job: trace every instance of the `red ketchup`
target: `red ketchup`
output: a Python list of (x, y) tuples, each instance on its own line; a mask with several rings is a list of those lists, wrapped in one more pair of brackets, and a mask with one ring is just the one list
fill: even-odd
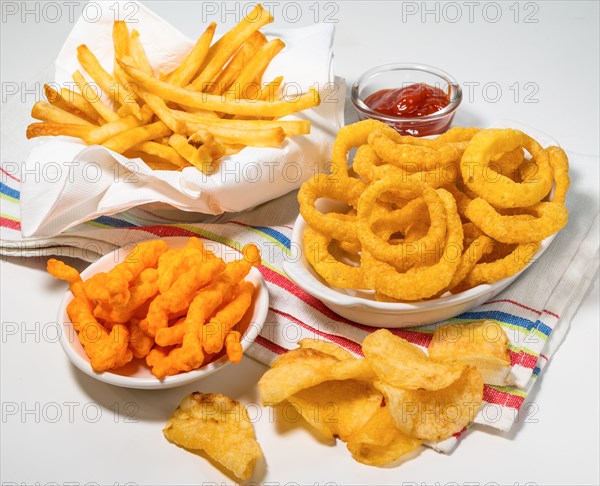
[[(450, 104), (450, 99), (447, 93), (436, 87), (422, 83), (416, 83), (403, 88), (393, 89), (383, 89), (368, 96), (365, 100), (365, 104), (374, 111), (386, 115), (401, 118), (415, 118), (424, 117), (438, 112)], [(411, 123), (410, 126), (400, 121), (394, 125), (399, 132), (417, 136), (423, 136), (443, 132), (451, 120), (442, 117), (438, 120)]]

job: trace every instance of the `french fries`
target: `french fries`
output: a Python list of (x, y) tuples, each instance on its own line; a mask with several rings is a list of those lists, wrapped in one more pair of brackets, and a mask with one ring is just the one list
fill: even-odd
[[(76, 93), (72, 92), (65, 88), (62, 88), (60, 93), (45, 83), (44, 90), (46, 97), (50, 103), (61, 109), (79, 117), (93, 124), (98, 123), (98, 115), (88, 103)], [(77, 94), (80, 98), (73, 96)]]
[(130, 54), (134, 59), (138, 67), (144, 72), (150, 75), (154, 75), (153, 70), (149, 62), (142, 44), (139, 37), (139, 32), (134, 29), (131, 34), (130, 43), (129, 50), (130, 48)]
[(137, 30), (130, 31), (124, 21), (115, 21), (112, 36), (114, 63), (112, 72), (103, 67), (94, 53), (85, 44), (78, 47), (77, 56), (81, 69), (71, 74), (79, 92), (44, 85), (47, 101), (39, 101), (32, 107), (32, 117), (42, 122), (29, 124), (26, 134), (28, 138), (43, 136), (66, 136), (79, 138), (87, 145), (99, 144), (128, 157), (140, 157), (152, 170), (180, 170), (192, 166), (208, 175), (217, 169), (220, 158), (238, 153), (247, 146), (262, 147), (277, 147), (288, 137), (310, 134), (310, 122), (301, 120), (278, 120), (282, 117), (319, 105), (320, 101), (317, 90), (312, 90), (293, 99), (282, 98), (278, 93), (284, 79), (280, 76), (263, 85), (263, 74), (273, 59), (286, 45), (279, 39), (267, 40), (259, 29), (274, 19), (259, 3), (243, 20), (215, 42), (216, 23), (209, 23), (194, 45), (177, 66), (169, 72), (161, 74), (160, 66), (151, 66)]
[(68, 136), (87, 140), (94, 129), (92, 126), (88, 126), (77, 124), (60, 123), (50, 122), (46, 122), (42, 123), (33, 123), (28, 126), (26, 135), (28, 139), (43, 136)]
[(183, 105), (225, 113), (257, 117), (266, 116), (281, 117), (316, 106), (320, 102), (318, 93), (314, 88), (294, 99), (288, 100), (284, 99), (269, 101), (241, 99), (232, 95), (219, 96), (207, 94), (173, 86), (168, 83), (147, 75), (132, 65), (121, 61), (121, 66), (130, 77), (135, 80), (142, 89), (155, 94), (166, 100), (172, 101)]
[(156, 138), (169, 135), (171, 131), (163, 122), (159, 121), (148, 125), (137, 127), (121, 133), (103, 143), (104, 146), (116, 152), (121, 153), (140, 143), (152, 140)]
[(81, 72), (78, 70), (71, 75), (73, 79), (85, 100), (96, 110), (99, 116), (108, 122), (116, 121), (120, 119), (119, 115), (112, 110), (109, 106), (104, 103), (97, 92), (92, 85), (88, 83)]
[(198, 77), (191, 84), (191, 88), (201, 91), (206, 83), (215, 81), (222, 69), (228, 61), (248, 38), (261, 27), (275, 20), (259, 3), (242, 21), (235, 26), (216, 43), (209, 49), (207, 59), (206, 65)]
[(169, 83), (179, 87), (186, 86), (194, 77), (200, 68), (209, 50), (216, 28), (216, 23), (212, 22), (200, 37), (192, 49), (177, 68), (166, 77)]

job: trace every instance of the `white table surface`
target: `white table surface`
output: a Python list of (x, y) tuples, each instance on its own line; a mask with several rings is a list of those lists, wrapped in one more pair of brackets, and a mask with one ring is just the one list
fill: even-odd
[[(11, 258), (0, 262), (1, 284), (1, 484), (228, 484), (233, 481), (202, 459), (170, 445), (162, 437), (161, 428), (184, 395), (195, 390), (225, 393), (250, 405), (256, 431), (268, 464), (260, 466), (253, 479), (254, 483), (356, 485), (397, 484), (599, 484), (599, 367), (598, 356), (599, 290), (597, 278), (574, 318), (566, 341), (546, 369), (511, 433), (494, 433), (475, 426), (451, 455), (441, 455), (425, 448), (403, 463), (389, 468), (371, 468), (354, 462), (342, 443), (332, 447), (321, 443), (304, 427), (283, 428), (269, 410), (258, 407), (256, 384), (266, 367), (250, 359), (188, 387), (163, 391), (136, 391), (109, 386), (93, 380), (71, 366), (55, 338), (54, 317), (65, 287), (44, 274), (45, 259), (25, 260)], [(335, 47), (336, 73), (351, 83), (363, 71), (382, 63), (412, 61), (435, 65), (452, 73), (467, 89), (455, 124), (480, 125), (502, 118), (518, 120), (554, 136), (567, 150), (598, 155), (599, 123), (599, 2), (458, 2), (351, 2), (306, 2), (291, 6), (286, 2), (270, 2), (280, 26), (306, 25), (314, 22), (315, 13), (337, 21)], [(36, 2), (3, 2), (1, 74), (3, 83), (27, 81), (53, 60), (70, 28), (69, 8), (77, 15), (83, 9), (83, 2), (59, 3), (59, 15)], [(201, 29), (203, 7), (206, 19), (220, 22), (222, 13), (239, 11), (241, 3), (146, 2), (154, 10), (190, 36), (197, 36)], [(225, 19), (231, 25), (236, 14), (229, 13)], [(24, 7), (39, 14), (22, 15)], [(463, 18), (452, 23), (460, 10)], [(284, 9), (289, 21), (282, 20)]]

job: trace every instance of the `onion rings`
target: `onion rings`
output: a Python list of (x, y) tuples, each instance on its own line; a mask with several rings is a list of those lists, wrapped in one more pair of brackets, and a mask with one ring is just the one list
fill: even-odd
[[(511, 129), (489, 129), (477, 133), (470, 142), (461, 159), (461, 167), (462, 177), (465, 184), (479, 196), (485, 199), (496, 207), (505, 208), (527, 207), (535, 204), (544, 198), (551, 191), (553, 176), (548, 155), (537, 142), (520, 131)], [(525, 176), (523, 182), (517, 183), (505, 176), (493, 170), (490, 166), (491, 158), (498, 154), (510, 152), (522, 146), (532, 155), (537, 170)]]
[(500, 214), (484, 199), (476, 198), (469, 203), (465, 211), (466, 216), (487, 235), (502, 243), (518, 243), (539, 241), (557, 232), (567, 224), (568, 218), (568, 210), (564, 205), (553, 202), (543, 202), (537, 204), (530, 209), (537, 214), (537, 218), (528, 214), (508, 215), (504, 216)]
[[(371, 290), (374, 299), (392, 302), (424, 300), (462, 291), (473, 286), (512, 276), (524, 268), (539, 248), (541, 241), (567, 225), (568, 212), (564, 204), (569, 186), (568, 159), (560, 147), (544, 147), (523, 132), (512, 129), (454, 128), (432, 140), (400, 135), (387, 125), (373, 120), (366, 120), (341, 129), (334, 145), (331, 175), (318, 175), (304, 184), (299, 193), (300, 211), (307, 223), (303, 241), (309, 263), (321, 277), (334, 287)], [(318, 210), (320, 197), (340, 202), (340, 208), (325, 214)], [(356, 147), (352, 170), (348, 170), (348, 155)], [(348, 253), (336, 254), (335, 247)], [(554, 183), (554, 194), (549, 194)]]
[(367, 249), (363, 248), (361, 263), (366, 283), (371, 287), (387, 296), (400, 300), (412, 301), (431, 297), (447, 286), (450, 282), (460, 262), (463, 246), (463, 232), (455, 202), (451, 194), (441, 188), (437, 192), (443, 204), (448, 222), (447, 226), (448, 230), (445, 244), (440, 258), (437, 264), (424, 267), (412, 268), (403, 273), (397, 272), (395, 268), (388, 263), (376, 259)]

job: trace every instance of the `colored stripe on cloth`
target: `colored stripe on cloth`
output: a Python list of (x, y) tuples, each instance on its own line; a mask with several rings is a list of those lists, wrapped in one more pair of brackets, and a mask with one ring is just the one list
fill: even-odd
[(0, 194), (2, 194), (7, 196), (17, 201), (19, 200), (20, 196), (20, 192), (16, 190), (1, 182), (0, 183)]
[(116, 218), (108, 216), (101, 216), (97, 218), (86, 223), (107, 228), (124, 228), (137, 227), (137, 225), (128, 222), (121, 219)]
[(0, 215), (0, 227), (5, 227), (11, 229), (20, 231), (21, 229), (20, 221), (11, 218), (5, 215)]
[(0, 167), (0, 172), (1, 172), (6, 176), (16, 182), (20, 182), (20, 179), (15, 176), (6, 170), (1, 166)]

